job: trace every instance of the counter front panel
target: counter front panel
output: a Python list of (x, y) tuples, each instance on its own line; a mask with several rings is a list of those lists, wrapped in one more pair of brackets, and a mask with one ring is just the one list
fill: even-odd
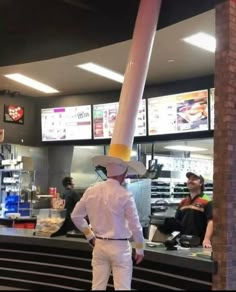
[[(92, 251), (87, 242), (83, 239), (61, 237), (55, 238), (45, 238), (32, 236), (33, 232), (30, 230), (7, 228), (0, 228), (0, 275), (1, 285), (32, 290), (90, 290), (92, 277), (91, 261)], [(210, 259), (193, 258), (189, 256), (190, 252), (195, 252), (203, 249), (196, 249), (189, 251), (168, 251), (164, 248), (153, 248), (147, 247), (145, 251), (145, 260), (139, 265), (134, 267), (132, 289), (139, 290), (207, 290), (211, 290), (212, 280), (212, 275), (215, 270), (215, 265)], [(109, 280), (108, 290), (113, 290), (112, 277)]]

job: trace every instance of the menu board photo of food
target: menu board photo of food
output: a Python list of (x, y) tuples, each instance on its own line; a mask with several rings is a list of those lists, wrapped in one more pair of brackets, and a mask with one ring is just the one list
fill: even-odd
[(208, 90), (202, 90), (200, 91), (196, 91), (177, 95), (176, 99), (177, 103), (177, 131), (180, 132), (185, 131), (204, 130), (208, 130)]
[[(116, 118), (118, 113), (119, 103), (117, 102), (113, 102), (115, 103), (110, 103), (94, 105), (93, 108), (93, 135), (94, 139), (99, 139), (110, 138), (112, 137), (115, 125)], [(146, 105), (145, 100), (142, 100), (140, 104), (139, 109), (137, 115), (135, 132), (134, 136), (145, 136), (146, 134)]]
[(200, 90), (196, 91), (173, 95), (164, 96), (160, 97), (148, 98), (148, 120), (149, 130), (148, 134), (151, 135), (166, 134), (183, 132), (188, 131), (199, 131), (208, 130), (208, 90)]
[(210, 91), (210, 129), (213, 130), (214, 128), (214, 113), (215, 97), (215, 88), (211, 88)]
[(114, 103), (101, 104), (95, 105), (93, 107), (93, 126), (94, 134), (93, 134), (95, 139), (100, 138), (111, 138), (114, 128), (116, 117), (118, 113), (118, 108), (119, 104), (118, 102), (114, 102)]

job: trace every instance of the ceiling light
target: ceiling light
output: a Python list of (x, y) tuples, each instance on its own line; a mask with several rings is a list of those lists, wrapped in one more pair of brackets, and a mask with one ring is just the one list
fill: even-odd
[(16, 74), (11, 74), (3, 75), (6, 77), (20, 83), (32, 88), (40, 91), (46, 93), (58, 93), (59, 91), (53, 88), (42, 83), (25, 76), (21, 74), (15, 73)]
[(163, 148), (173, 150), (180, 151), (204, 151), (208, 149), (197, 147), (188, 146), (180, 145), (177, 145), (173, 146), (167, 146)]
[(201, 32), (198, 33), (182, 39), (186, 42), (203, 49), (207, 50), (211, 52), (215, 52), (216, 44), (216, 39), (212, 36), (208, 34)]
[(109, 79), (111, 79), (118, 82), (123, 83), (124, 79), (124, 76), (111, 70), (101, 66), (91, 62), (89, 63), (85, 63), (80, 65), (76, 65), (76, 67), (78, 67), (82, 69), (86, 70), (95, 74), (105, 77)]

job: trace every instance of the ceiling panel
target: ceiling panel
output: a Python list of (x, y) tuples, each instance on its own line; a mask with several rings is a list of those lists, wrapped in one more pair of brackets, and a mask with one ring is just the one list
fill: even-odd
[[(18, 84), (3, 77), (4, 74), (15, 73), (21, 73), (53, 87), (60, 91), (59, 95), (81, 94), (84, 93), (97, 92), (121, 89), (122, 84), (87, 72), (81, 69), (75, 67), (75, 65), (87, 62), (94, 62), (107, 67), (124, 75), (132, 39), (95, 49), (63, 57), (11, 66), (4, 66), (0, 67), (0, 90), (18, 91), (23, 95), (38, 97), (47, 95)], [(152, 52), (146, 83), (148, 85), (156, 84), (207, 75), (214, 74), (214, 54), (191, 46), (183, 42), (182, 38), (198, 31), (204, 31), (214, 35), (215, 33), (215, 11), (214, 9), (164, 28), (157, 31)], [(175, 60), (169, 64), (168, 60)]]
[[(101, 47), (130, 39), (131, 38), (140, 0), (28, 0), (0, 0), (0, 36), (2, 45), (0, 51), (0, 65), (3, 66), (53, 58), (81, 52)], [(202, 1), (196, 0), (163, 0), (157, 29), (161, 29), (170, 25), (199, 14), (214, 8), (216, 3), (221, 0), (206, 0)]]

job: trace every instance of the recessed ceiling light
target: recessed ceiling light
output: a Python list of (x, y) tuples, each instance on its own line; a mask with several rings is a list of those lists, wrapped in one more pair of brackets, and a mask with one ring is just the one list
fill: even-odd
[(37, 81), (26, 76), (18, 73), (13, 73), (15, 74), (11, 74), (3, 75), (6, 77), (10, 79), (20, 83), (37, 90), (46, 93), (58, 93), (59, 91), (49, 86)]
[(198, 151), (204, 151), (208, 149), (197, 147), (188, 146), (182, 145), (176, 145), (174, 146), (167, 146), (163, 148), (172, 150), (181, 151), (191, 151), (189, 152), (193, 151), (191, 152)]
[(124, 79), (124, 76), (111, 70), (96, 64), (91, 62), (87, 63), (81, 64), (75, 66), (78, 67), (82, 69), (86, 70), (93, 73), (107, 78), (118, 82), (123, 83)]
[(201, 32), (195, 34), (190, 36), (183, 39), (184, 41), (193, 45), (211, 52), (215, 52), (216, 44), (216, 39), (212, 36), (208, 34)]

